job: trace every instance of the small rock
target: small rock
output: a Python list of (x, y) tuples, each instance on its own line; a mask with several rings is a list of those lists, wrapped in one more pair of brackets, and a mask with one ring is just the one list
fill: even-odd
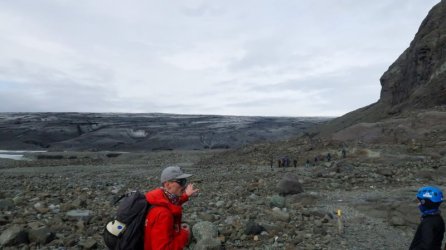
[(249, 220), (246, 224), (245, 229), (245, 234), (248, 235), (257, 235), (261, 233), (261, 232), (265, 230), (265, 228), (254, 221), (253, 220)]
[(221, 241), (217, 238), (205, 238), (199, 241), (198, 241), (194, 248), (194, 250), (220, 250), (221, 248)]
[(6, 216), (2, 215), (0, 215), (0, 225), (5, 225), (9, 223), (10, 223), (10, 219)]
[(14, 209), (15, 205), (13, 200), (11, 199), (0, 199), (0, 210), (10, 210)]
[(275, 195), (271, 197), (270, 202), (271, 207), (277, 207), (281, 208), (285, 207), (285, 198), (283, 196), (277, 195)]
[(98, 243), (96, 242), (97, 241), (91, 238), (89, 238), (85, 240), (80, 242), (79, 245), (85, 249), (93, 249), (97, 248)]
[(225, 203), (224, 201), (218, 201), (215, 203), (216, 207), (223, 207)]
[(393, 173), (392, 169), (386, 168), (380, 168), (382, 169), (378, 169), (377, 172), (379, 174), (387, 177), (391, 177), (393, 174)]
[(202, 221), (195, 224), (192, 229), (193, 235), (196, 240), (199, 241), (203, 239), (210, 238), (216, 238), (218, 235), (218, 230), (216, 226), (210, 222), (206, 221)]
[(201, 219), (199, 220), (206, 221), (211, 221), (211, 222), (215, 220), (214, 216), (212, 214), (205, 212), (201, 212), (203, 213), (199, 213), (198, 216)]
[(405, 226), (407, 224), (405, 220), (403, 218), (396, 216), (394, 217), (390, 217), (390, 222), (389, 220), (390, 225), (395, 226)]
[(247, 197), (251, 200), (257, 200), (259, 197), (255, 194), (253, 193)]
[(71, 219), (76, 220), (82, 220), (87, 222), (92, 219), (93, 213), (91, 210), (71, 210), (67, 212), (66, 215), (67, 216)]
[(288, 222), (290, 220), (290, 216), (289, 213), (286, 212), (281, 210), (280, 208), (274, 207), (272, 211), (272, 217), (277, 220), (285, 222)]
[(46, 213), (50, 210), (45, 206), (45, 204), (41, 202), (38, 202), (34, 204), (34, 208), (37, 212), (42, 213)]
[(240, 222), (240, 217), (237, 215), (233, 216), (228, 216), (225, 220), (224, 222), (227, 224), (232, 225), (239, 224)]
[(50, 204), (48, 207), (52, 213), (59, 213), (60, 211), (60, 205), (58, 205)]

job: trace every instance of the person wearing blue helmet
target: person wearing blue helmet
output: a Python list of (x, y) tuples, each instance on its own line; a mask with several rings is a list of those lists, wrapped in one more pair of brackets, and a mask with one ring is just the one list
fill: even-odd
[(445, 225), (439, 209), (440, 206), (443, 200), (443, 193), (439, 188), (431, 186), (427, 186), (419, 189), (416, 196), (419, 201), (419, 209), (421, 213), (421, 221), (417, 228), (417, 229), (411, 244), (409, 250), (441, 250), (442, 241), (445, 230)]

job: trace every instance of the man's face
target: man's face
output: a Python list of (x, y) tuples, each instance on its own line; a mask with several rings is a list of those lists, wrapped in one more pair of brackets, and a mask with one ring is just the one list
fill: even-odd
[(181, 196), (183, 193), (187, 183), (186, 179), (178, 179), (180, 180), (176, 180), (168, 181), (166, 184), (167, 191), (178, 196)]

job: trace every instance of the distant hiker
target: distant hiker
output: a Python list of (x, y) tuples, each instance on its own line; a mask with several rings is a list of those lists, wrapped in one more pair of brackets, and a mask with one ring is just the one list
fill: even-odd
[(307, 159), (305, 165), (305, 167), (310, 167), (310, 161), (311, 160)]
[(293, 162), (294, 167), (296, 168), (297, 167), (297, 163), (298, 163), (297, 159), (294, 159)]
[(289, 167), (290, 161), (288, 157), (289, 156), (285, 156), (283, 159), (284, 165), (285, 167)]
[(417, 229), (411, 244), (409, 250), (425, 249), (434, 250), (441, 250), (442, 241), (445, 230), (445, 225), (439, 209), (439, 207), (443, 200), (443, 195), (441, 190), (436, 187), (428, 186), (419, 189), (416, 196), (419, 201), (419, 209), (421, 213), (421, 221), (417, 228)]
[(346, 158), (346, 153), (347, 153), (345, 148), (343, 148), (342, 151), (342, 158)]
[(280, 158), (278, 161), (278, 168), (282, 167), (282, 161)]
[(273, 159), (271, 158), (270, 163), (270, 167), (272, 171), (273, 168)]
[(182, 204), (188, 200), (190, 196), (200, 191), (194, 187), (194, 183), (187, 184), (187, 178), (192, 174), (186, 174), (177, 166), (169, 166), (164, 169), (161, 174), (161, 184), (162, 186), (146, 193), (146, 199), (152, 206), (146, 216), (144, 238), (144, 250), (161, 249), (184, 249), (188, 244), (191, 233), (188, 224), (181, 224), (182, 216)]
[(331, 154), (329, 153), (328, 152), (326, 158), (329, 163), (331, 160)]

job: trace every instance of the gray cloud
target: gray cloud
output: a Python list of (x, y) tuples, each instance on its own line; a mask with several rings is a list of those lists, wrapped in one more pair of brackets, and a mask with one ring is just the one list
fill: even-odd
[(351, 0), (325, 1), (218, 1), (190, 0), (178, 2), (154, 1), (110, 2), (105, 0), (91, 1), (58, 1), (54, 0), (32, 1), (0, 1), (0, 111), (73, 111), (96, 112), (159, 112), (197, 114), (316, 116), (325, 115), (339, 115), (377, 101), (380, 89), (379, 78), (387, 68), (407, 47), (428, 11), (438, 0), (355, 1)]

